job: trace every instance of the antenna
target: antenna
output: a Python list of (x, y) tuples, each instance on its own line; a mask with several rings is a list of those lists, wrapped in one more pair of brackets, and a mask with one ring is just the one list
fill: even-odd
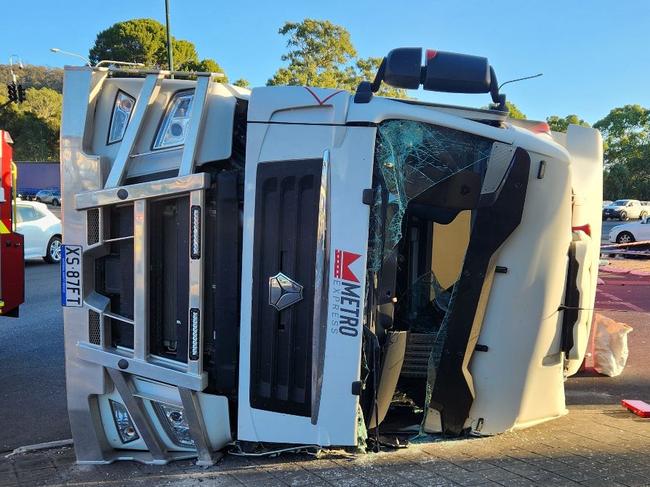
[(543, 73), (539, 73), (534, 75), (533, 75), (515, 79), (509, 80), (499, 85), (498, 90), (500, 91), (503, 86), (507, 84), (516, 82), (535, 78), (543, 76)]

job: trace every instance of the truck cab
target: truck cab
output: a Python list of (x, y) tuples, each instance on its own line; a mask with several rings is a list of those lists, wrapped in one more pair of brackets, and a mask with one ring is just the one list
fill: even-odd
[[(602, 186), (602, 144), (598, 131), (572, 125), (566, 134), (552, 134), (544, 124), (512, 121), (503, 109), (505, 98), (498, 92), (494, 71), (485, 58), (400, 48), (388, 54), (374, 81), (361, 84), (357, 92), (297, 86), (256, 88), (251, 91), (224, 84), (208, 73), (127, 72), (102, 68), (66, 68), (61, 146), (64, 241), (62, 272), (69, 413), (78, 462), (106, 463), (125, 458), (154, 464), (191, 456), (208, 465), (216, 452), (235, 440), (241, 445), (279, 444), (362, 447), (368, 430), (378, 432), (385, 425), (410, 426), (414, 433), (492, 435), (565, 415), (563, 379), (576, 372), (584, 357), (595, 294), (598, 252)], [(498, 109), (485, 110), (376, 97), (381, 82), (404, 88), (490, 93)], [(397, 397), (407, 397), (417, 413), (405, 419)]]

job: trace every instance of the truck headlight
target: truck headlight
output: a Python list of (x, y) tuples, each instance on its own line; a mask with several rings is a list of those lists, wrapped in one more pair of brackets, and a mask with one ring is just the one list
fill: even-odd
[(188, 424), (185, 417), (183, 408), (177, 407), (162, 403), (152, 402), (154, 408), (158, 417), (170, 439), (178, 446), (183, 447), (194, 448), (195, 444), (191, 437)]
[(115, 100), (110, 124), (108, 140), (108, 144), (110, 144), (121, 141), (124, 135), (126, 129), (135, 103), (135, 99), (123, 91), (119, 90)]
[(122, 404), (112, 400), (109, 400), (112, 413), (116, 428), (122, 443), (128, 443), (138, 439), (139, 435), (130, 417), (126, 408)]
[(152, 149), (158, 149), (182, 145), (184, 142), (193, 104), (194, 90), (178, 93), (174, 96), (156, 136)]

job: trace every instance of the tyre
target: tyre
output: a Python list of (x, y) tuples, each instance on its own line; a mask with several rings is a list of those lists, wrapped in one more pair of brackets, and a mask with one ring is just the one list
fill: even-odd
[(59, 263), (61, 259), (61, 251), (62, 241), (60, 236), (57, 235), (52, 237), (48, 243), (47, 248), (46, 254), (43, 258), (46, 262), (51, 263)]
[(635, 240), (634, 236), (629, 232), (625, 231), (624, 231), (620, 233), (619, 233), (616, 238), (616, 242), (619, 244), (625, 244), (634, 242)]
[(60, 205), (60, 202), (56, 198), (52, 200), (52, 205), (55, 206), (55, 207)]
[(643, 211), (642, 211), (639, 216), (639, 217), (642, 221), (647, 216), (647, 212)]
[(622, 221), (626, 221), (628, 220), (628, 216), (626, 211), (621, 211), (619, 215), (619, 220)]

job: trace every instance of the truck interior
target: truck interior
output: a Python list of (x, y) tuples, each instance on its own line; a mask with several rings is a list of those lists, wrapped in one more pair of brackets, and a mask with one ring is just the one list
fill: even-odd
[[(442, 354), (465, 352), (465, 342), (457, 350), (446, 344), (447, 328), (453, 322), (452, 313), (466, 312), (465, 324), (472, 322), (473, 315), (453, 305), (452, 297), (461, 277), (472, 238), (485, 242), (485, 236), (473, 234), (479, 209), (489, 207), (496, 202), (516, 157), (511, 148), (479, 136), (414, 121), (388, 120), (379, 124), (375, 158), (374, 201), (371, 211), (368, 272), (371, 277), (368, 325), (364, 343), (364, 365), (368, 385), (362, 398), (367, 426), (372, 429), (385, 421), (381, 434), (399, 434), (402, 443), (407, 435), (415, 435), (422, 431), (425, 410), (429, 407)], [(485, 275), (471, 275), (475, 289), (480, 289)], [(475, 244), (472, 249), (489, 256), (489, 247), (477, 249)], [(522, 211), (523, 199), (509, 201)], [(466, 279), (470, 278), (470, 266), (465, 269)]]

